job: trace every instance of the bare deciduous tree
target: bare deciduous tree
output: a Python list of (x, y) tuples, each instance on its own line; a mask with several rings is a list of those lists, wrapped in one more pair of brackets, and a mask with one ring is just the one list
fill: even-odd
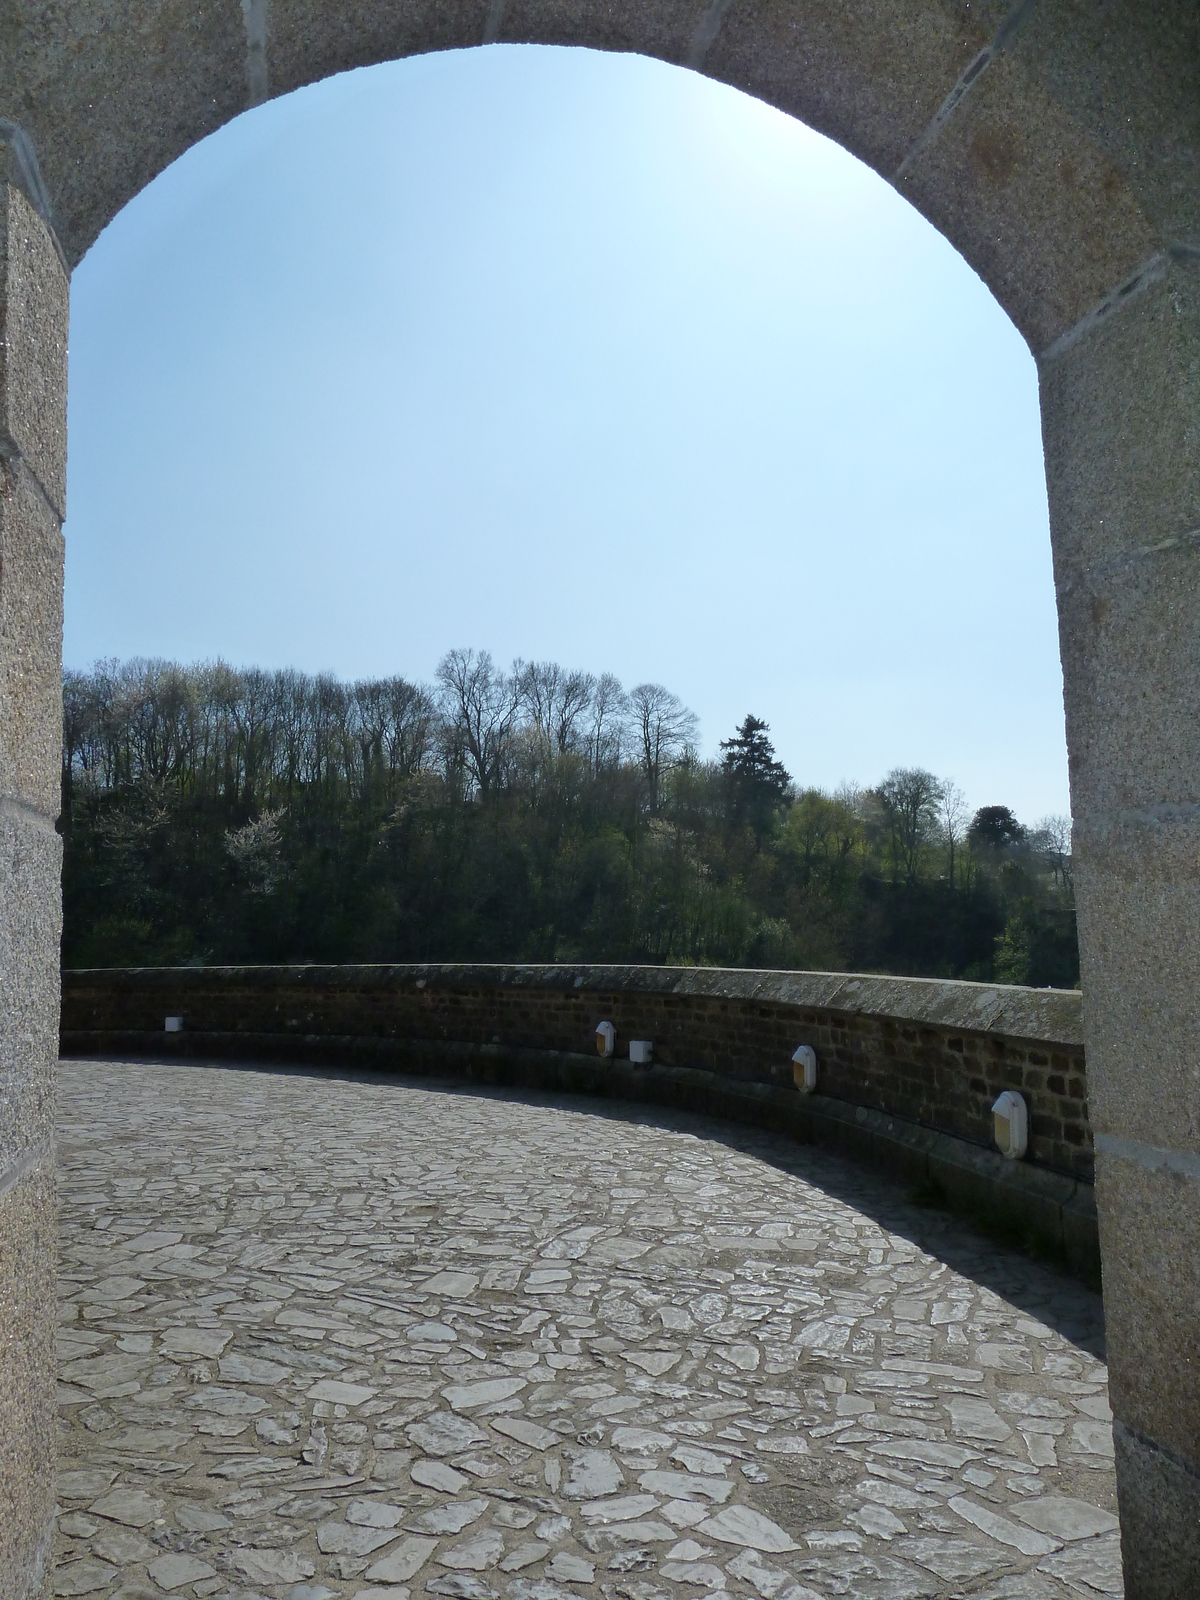
[(1056, 886), (1060, 884), (1069, 893), (1073, 893), (1072, 840), (1072, 822), (1069, 816), (1058, 814), (1043, 818), (1034, 832), (1031, 842), (1040, 851), (1053, 874)]
[(520, 683), (495, 667), (489, 651), (476, 652), (472, 649), (457, 649), (449, 651), (437, 668), (437, 678), (441, 687), (445, 715), (459, 738), (466, 767), (481, 797), (485, 799), (500, 785), (509, 744), (520, 703)]
[(616, 676), (605, 671), (596, 682), (591, 695), (589, 731), (587, 737), (588, 752), (592, 773), (597, 776), (606, 766), (617, 766), (622, 758), (630, 706), (629, 699)]
[(965, 795), (952, 780), (945, 780), (941, 785), (941, 793), (938, 805), (938, 817), (942, 838), (947, 850), (949, 886), (953, 891), (955, 880), (956, 854), (965, 837), (970, 814)]
[(286, 797), (289, 802), (293, 791), (303, 780), (307, 746), (308, 714), (308, 681), (305, 675), (294, 669), (283, 669), (275, 674), (274, 698), (277, 736), (276, 740), (277, 760)]
[(661, 685), (646, 683), (634, 687), (629, 696), (631, 716), (635, 726), (640, 761), (647, 785), (651, 812), (656, 814), (661, 804), (663, 775), (666, 768), (681, 758), (696, 736), (698, 724), (695, 714), (685, 707), (679, 698)]
[(427, 769), (436, 744), (438, 710), (432, 695), (425, 687), (412, 684), (398, 676), (386, 680), (389, 716), (385, 737), (385, 754), (389, 770), (393, 775), (408, 778)]
[(577, 727), (590, 702), (595, 682), (591, 675), (581, 671), (566, 671), (554, 662), (528, 663), (514, 661), (512, 676), (518, 686), (522, 705), (545, 752), (561, 756), (577, 747)]

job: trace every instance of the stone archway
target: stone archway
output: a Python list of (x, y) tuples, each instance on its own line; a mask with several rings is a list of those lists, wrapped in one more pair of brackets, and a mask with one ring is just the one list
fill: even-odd
[(554, 0), (379, 0), (131, 1), (116, 12), (84, 0), (52, 10), (15, 0), (0, 23), (0, 328), (0, 1063), (0, 1470), (6, 1513), (0, 1533), (0, 1593), (15, 1597), (40, 1592), (53, 1504), (53, 1085), (58, 1013), (58, 767), (68, 273), (116, 210), (183, 150), (249, 105), (343, 69), (424, 51), (499, 41), (569, 44), (639, 52), (699, 69), (797, 116), (840, 142), (893, 182), (966, 256), (1020, 328), (1039, 361), (1075, 826), (1086, 1022), (1126, 1580), (1130, 1596), (1188, 1596), (1200, 1590), (1200, 965), (1200, 587), (1200, 29), (1193, 0), (1153, 5), (920, 0), (904, 8), (885, 0), (620, 0), (568, 9)]

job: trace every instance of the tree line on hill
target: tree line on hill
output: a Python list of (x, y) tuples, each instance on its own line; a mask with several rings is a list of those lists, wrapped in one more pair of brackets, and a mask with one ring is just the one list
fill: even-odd
[(766, 722), (749, 715), (710, 761), (697, 754), (697, 719), (669, 689), (519, 660), (506, 672), (486, 653), (462, 648), (444, 656), (432, 686), (395, 678), (344, 683), (330, 675), (137, 660), (63, 674), (64, 965), (443, 960), (598, 961), (860, 970), (1064, 986), (1078, 983), (1069, 822), (1054, 817), (1028, 829), (1001, 805), (969, 815), (958, 787), (918, 768), (894, 770), (873, 788), (801, 788), (776, 758)]

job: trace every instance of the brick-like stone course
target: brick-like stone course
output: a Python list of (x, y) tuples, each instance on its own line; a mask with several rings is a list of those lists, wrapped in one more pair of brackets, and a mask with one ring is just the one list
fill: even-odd
[(1090, 1184), (1093, 1168), (1079, 994), (924, 980), (734, 970), (607, 967), (408, 965), (396, 966), (93, 970), (63, 974), (63, 1050), (102, 1048), (105, 1034), (162, 1033), (166, 1015), (182, 1015), (188, 1032), (230, 1035), (255, 1035), (436, 1041), (592, 1053), (596, 1024), (606, 1018), (617, 1028), (617, 1055), (627, 1056), (630, 1039), (652, 1038), (657, 1063), (701, 1068), (734, 1080), (778, 1085), (791, 1083), (791, 1054), (803, 1042), (816, 1048), (820, 1093), (991, 1147), (991, 1105), (1003, 1088), (1020, 1091), (1030, 1107), (1030, 1161)]

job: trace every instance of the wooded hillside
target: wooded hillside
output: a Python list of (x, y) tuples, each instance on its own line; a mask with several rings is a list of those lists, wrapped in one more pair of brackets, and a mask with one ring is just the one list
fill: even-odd
[(696, 754), (696, 719), (670, 690), (519, 661), (505, 673), (484, 653), (458, 649), (445, 656), (433, 687), (394, 678), (346, 684), (328, 676), (135, 661), (64, 674), (64, 962), (65, 966), (280, 961), (449, 960), (622, 961), (868, 970), (1069, 986), (1078, 981), (1069, 827), (1060, 817), (1027, 828), (999, 804), (969, 816), (956, 786), (918, 769), (896, 769), (872, 788), (806, 789), (777, 762), (766, 723), (749, 716), (710, 762)]

